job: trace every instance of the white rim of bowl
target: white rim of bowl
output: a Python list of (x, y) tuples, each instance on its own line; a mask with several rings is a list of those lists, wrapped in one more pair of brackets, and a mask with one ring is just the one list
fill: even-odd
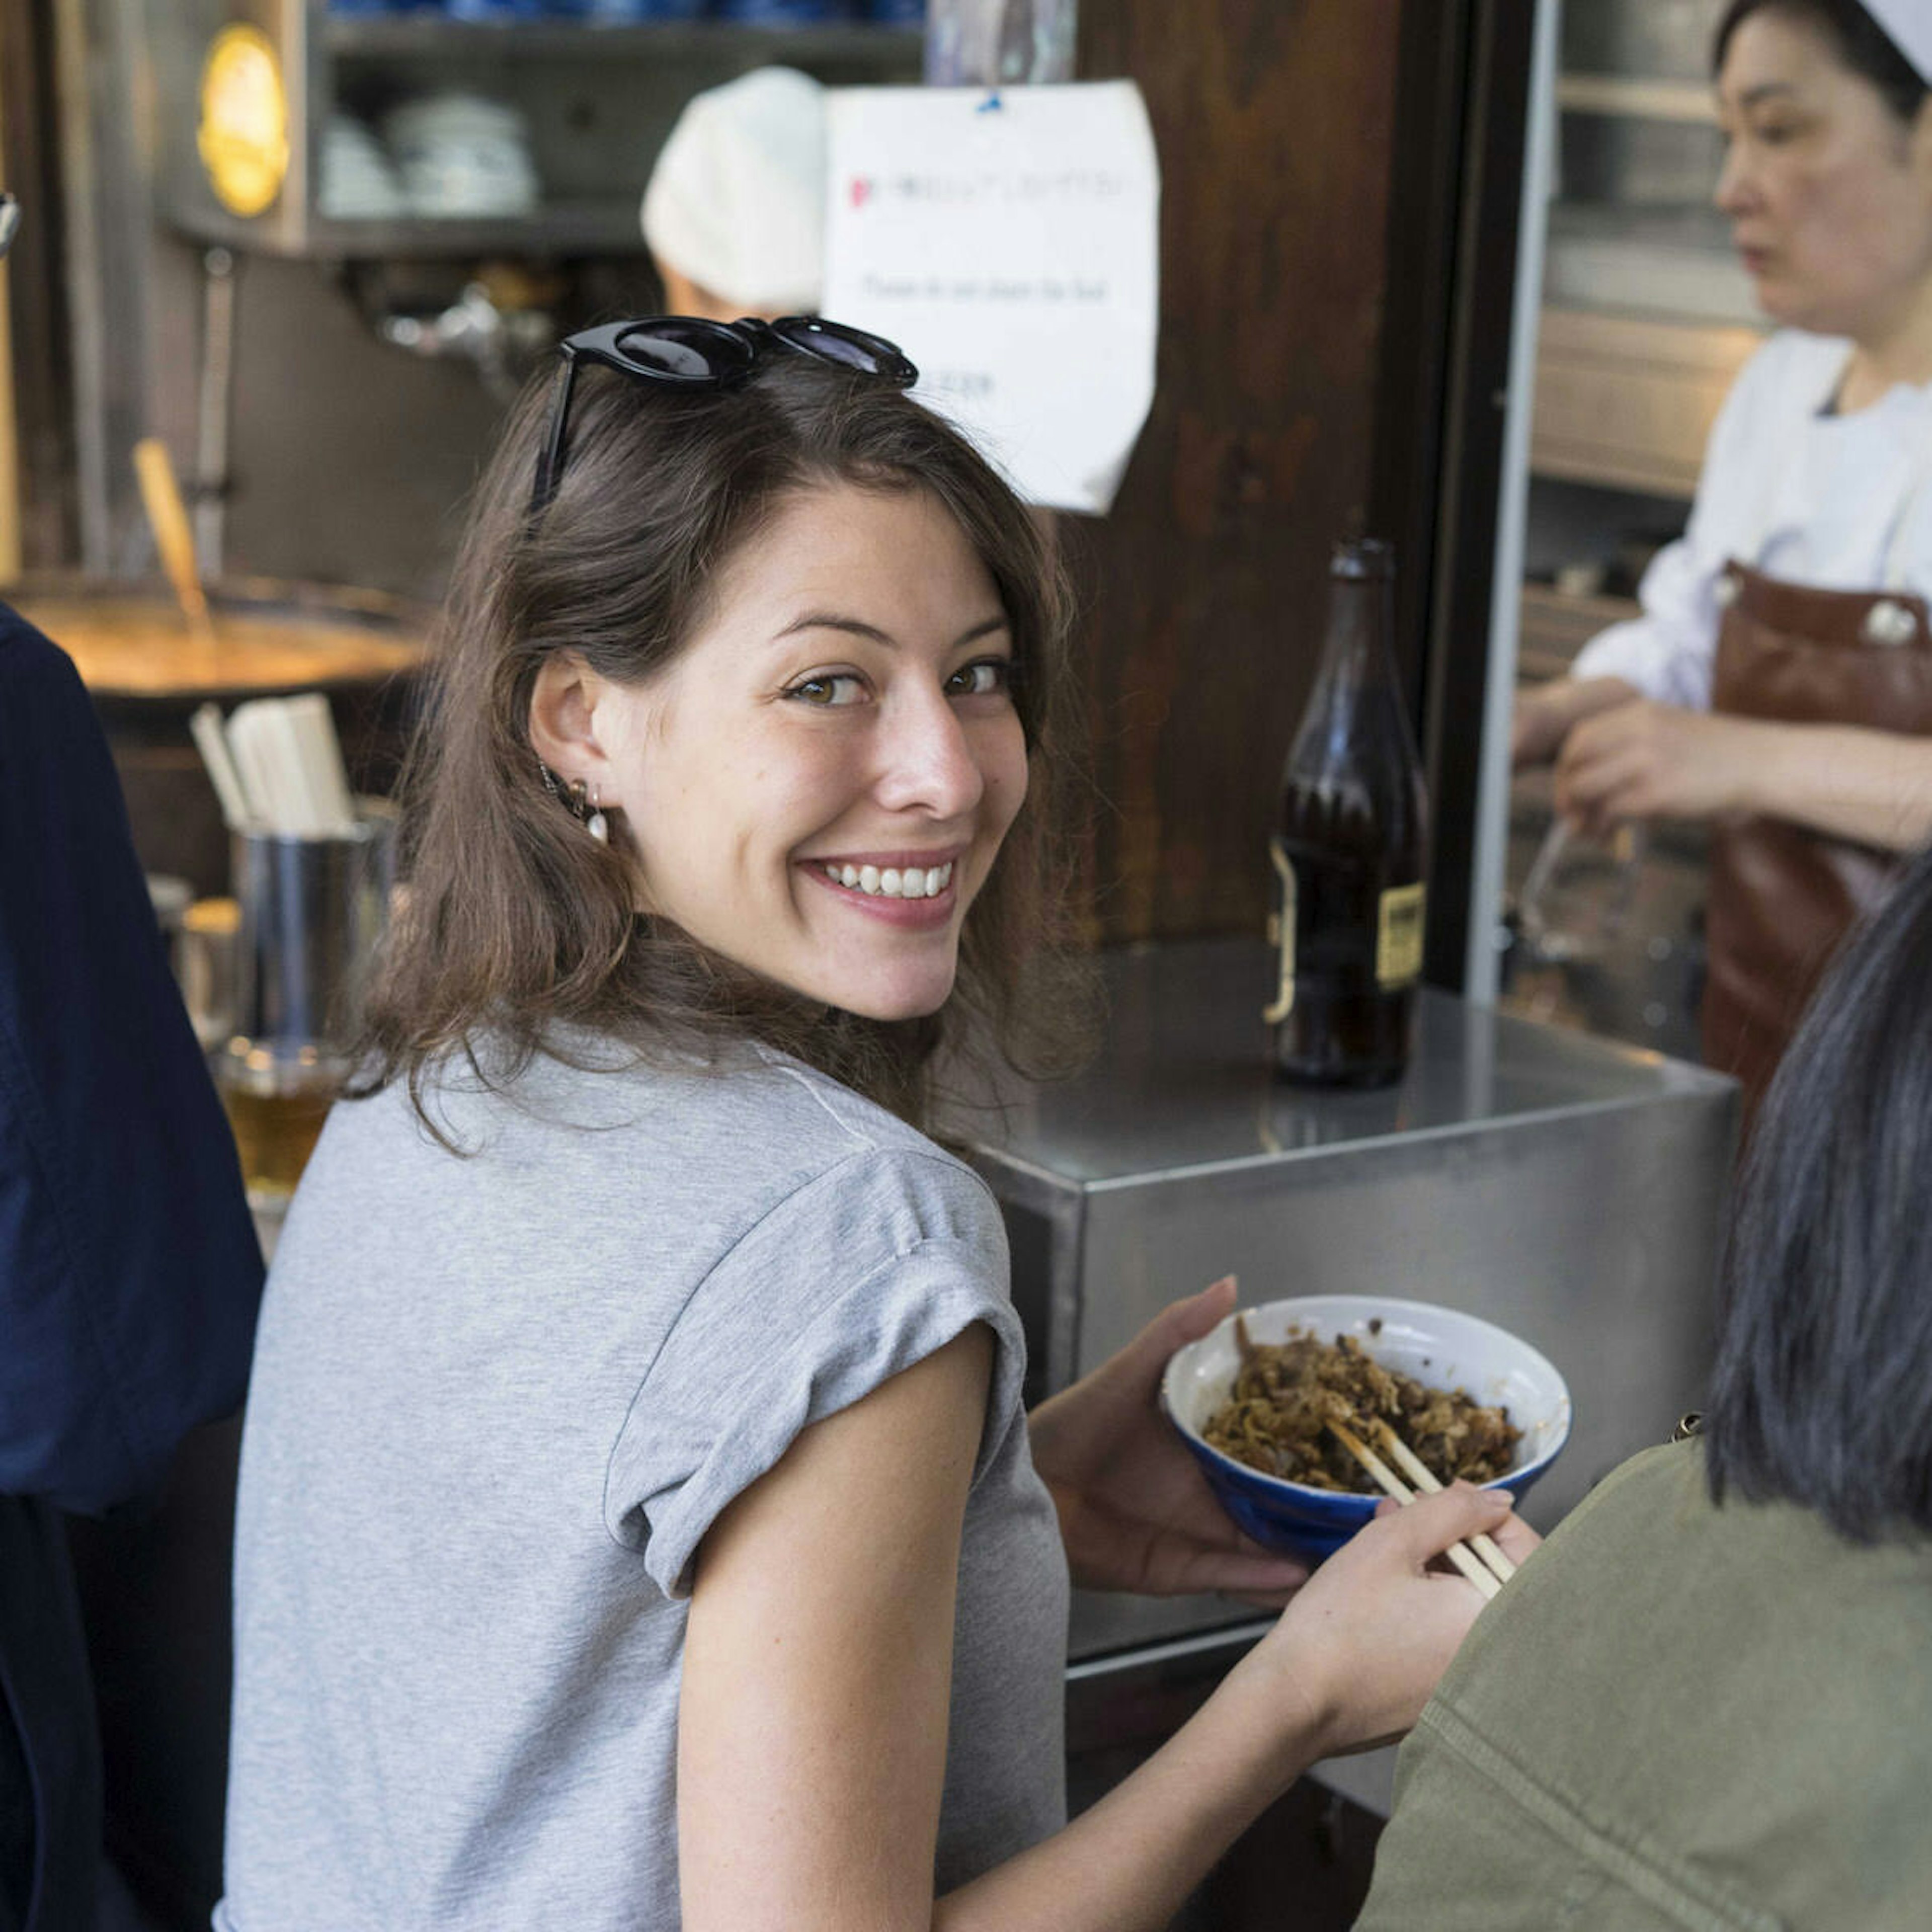
[(1324, 1490), (1268, 1474), (1230, 1456), (1210, 1443), (1178, 1413), (1168, 1394), (1180, 1358), (1231, 1329), (1238, 1316), (1253, 1316), (1267, 1309), (1283, 1306), (1357, 1305), (1384, 1315), (1398, 1310), (1448, 1315), (1504, 1337), (1546, 1370), (1562, 1394), (1560, 1400), (1561, 1432), (1547, 1450), (1530, 1462), (1508, 1471), (1478, 1486), (1497, 1487), (1545, 1468), (1566, 1444), (1574, 1424), (1574, 1406), (1567, 1380), (1540, 1351), (1495, 1322), (1447, 1304), (1430, 1304), (1409, 1298), (1342, 1294), (1328, 1296), (1286, 1297), (1234, 1310), (1207, 1333), (1174, 1352), (1163, 1369), (1159, 1390), (1162, 1407), (1172, 1423), (1188, 1440), (1234, 1474), (1300, 1498), (1326, 1500), (1355, 1497), (1372, 1503), (1382, 1500), (1378, 1492)]

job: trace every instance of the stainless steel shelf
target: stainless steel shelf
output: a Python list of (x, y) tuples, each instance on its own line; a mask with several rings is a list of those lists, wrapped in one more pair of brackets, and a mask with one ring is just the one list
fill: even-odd
[(460, 260), (500, 254), (539, 258), (640, 254), (644, 252), (635, 196), (553, 203), (528, 217), (468, 218), (400, 218), (346, 221), (310, 215), (296, 235), (272, 224), (250, 221), (210, 208), (189, 211), (176, 217), (176, 226), (194, 240), (289, 258), (336, 260)]

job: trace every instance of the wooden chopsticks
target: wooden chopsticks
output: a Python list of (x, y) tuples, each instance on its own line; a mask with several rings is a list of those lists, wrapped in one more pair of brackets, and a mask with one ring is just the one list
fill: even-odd
[[(1444, 1486), (1386, 1421), (1377, 1420), (1376, 1434), (1418, 1489), (1430, 1492), (1438, 1492)], [(1500, 1581), (1506, 1581), (1516, 1573), (1517, 1566), (1486, 1532), (1478, 1532), (1467, 1540)]]
[[(1375, 1426), (1378, 1438), (1414, 1483), (1413, 1490), (1352, 1431), (1331, 1418), (1326, 1426), (1384, 1492), (1404, 1504), (1414, 1500), (1418, 1491), (1438, 1492), (1443, 1486), (1386, 1423), (1378, 1420)], [(1502, 1582), (1515, 1574), (1516, 1565), (1488, 1534), (1479, 1532), (1467, 1542), (1451, 1544), (1445, 1552), (1453, 1564), (1488, 1598), (1496, 1596)]]

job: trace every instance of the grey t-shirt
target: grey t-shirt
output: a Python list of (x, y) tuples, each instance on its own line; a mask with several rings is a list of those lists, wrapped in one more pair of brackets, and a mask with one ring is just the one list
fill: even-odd
[(222, 1932), (525, 1932), (677, 1925), (674, 1768), (681, 1654), (693, 1556), (722, 1508), (775, 1464), (795, 1436), (980, 1321), (998, 1338), (992, 1390), (963, 1534), (948, 1754), (934, 1883), (942, 1892), (1035, 1842), (1064, 1822), (1061, 1708), (1067, 1577), (1051, 1504), (1030, 1464), (1019, 1394), (1023, 1357), (998, 1208), (976, 1175), (912, 1130), (826, 1078), (774, 1056), (723, 1075), (574, 1067), (541, 1058), (504, 1094), (446, 1079), (437, 1109), (468, 1156), (436, 1145), (397, 1089), (334, 1110), (280, 1237), (265, 1303), (246, 1420), (237, 1523), (236, 1682)]

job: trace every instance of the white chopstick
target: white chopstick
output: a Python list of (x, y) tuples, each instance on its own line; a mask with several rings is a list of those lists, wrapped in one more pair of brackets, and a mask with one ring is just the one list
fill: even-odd
[(355, 829), (354, 806), (327, 700), (320, 693), (288, 698), (254, 699), (237, 706), (226, 720), (225, 737), (252, 824), (276, 835), (308, 838), (347, 837)]
[(262, 700), (236, 706), (226, 719), (225, 732), (232, 758), (251, 806), (251, 826), (274, 832), (286, 829), (280, 822), (281, 803), (274, 761), (263, 742), (263, 717), (259, 707)]
[(278, 830), (302, 838), (327, 836), (336, 832), (316, 784), (317, 762), (310, 752), (308, 728), (287, 699), (255, 700), (260, 706), (259, 740), (272, 764), (277, 791), (276, 820)]
[[(1346, 1426), (1330, 1419), (1326, 1426), (1384, 1492), (1405, 1505), (1416, 1500), (1416, 1493)], [(1450, 1544), (1444, 1552), (1454, 1564), (1486, 1598), (1493, 1598), (1500, 1592), (1500, 1582), (1468, 1546), (1460, 1542)]]
[(340, 746), (327, 698), (320, 693), (312, 692), (282, 700), (282, 712), (291, 726), (303, 782), (317, 820), (316, 830), (326, 836), (351, 836), (355, 827), (355, 810)]
[[(1375, 1427), (1378, 1438), (1417, 1488), (1429, 1492), (1438, 1492), (1444, 1486), (1388, 1422), (1378, 1419)], [(1516, 1572), (1516, 1566), (1489, 1534), (1479, 1532), (1467, 1540), (1501, 1581), (1508, 1581)]]
[(250, 798), (229, 746), (219, 706), (211, 702), (202, 704), (191, 716), (189, 722), (191, 736), (201, 754), (221, 806), (224, 821), (231, 830), (239, 829), (261, 815), (251, 808)]

